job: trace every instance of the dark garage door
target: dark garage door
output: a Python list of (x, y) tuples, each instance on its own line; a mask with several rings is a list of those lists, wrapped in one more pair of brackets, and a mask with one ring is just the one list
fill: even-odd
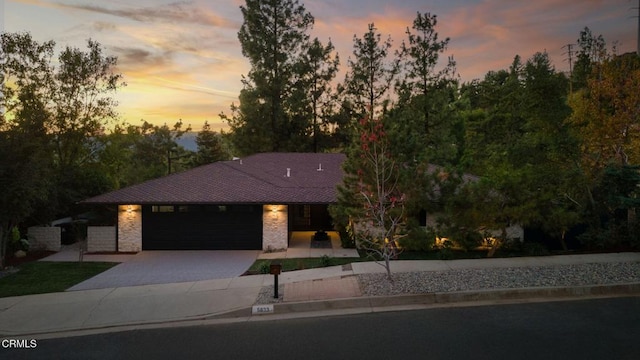
[(262, 248), (262, 205), (155, 205), (153, 206), (143, 206), (142, 233), (143, 242), (142, 246), (144, 250), (258, 250)]

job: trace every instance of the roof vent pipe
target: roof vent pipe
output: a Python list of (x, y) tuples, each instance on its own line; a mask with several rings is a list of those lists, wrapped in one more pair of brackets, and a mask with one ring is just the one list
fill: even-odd
[(286, 177), (290, 177), (292, 175), (290, 173), (291, 169), (289, 168), (286, 169), (287, 171)]
[(319, 166), (317, 170), (318, 171), (323, 171), (322, 166), (321, 162), (320, 164), (319, 162)]

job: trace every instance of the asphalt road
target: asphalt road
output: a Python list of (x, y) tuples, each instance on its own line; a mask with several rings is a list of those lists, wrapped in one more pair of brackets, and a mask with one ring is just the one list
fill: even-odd
[(219, 325), (132, 331), (71, 338), (38, 340), (35, 349), (12, 349), (0, 348), (0, 359), (254, 359), (538, 359), (640, 359), (640, 297), (623, 298), (434, 309), (287, 320), (247, 322)]

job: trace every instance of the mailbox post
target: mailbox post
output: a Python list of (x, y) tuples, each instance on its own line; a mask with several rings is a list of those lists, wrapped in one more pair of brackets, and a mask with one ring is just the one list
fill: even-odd
[(270, 264), (270, 274), (274, 274), (274, 299), (276, 299), (279, 297), (278, 294), (278, 286), (279, 288), (278, 281), (278, 276), (281, 272), (282, 265), (280, 263), (276, 262)]

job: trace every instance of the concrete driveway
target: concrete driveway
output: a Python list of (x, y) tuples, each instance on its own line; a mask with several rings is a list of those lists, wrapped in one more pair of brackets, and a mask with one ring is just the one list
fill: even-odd
[(211, 251), (201, 250), (199, 251), (143, 251), (128, 258), (122, 263), (98, 275), (68, 289), (68, 291), (108, 288), (195, 281), (237, 277), (246, 271), (256, 259), (260, 251)]

